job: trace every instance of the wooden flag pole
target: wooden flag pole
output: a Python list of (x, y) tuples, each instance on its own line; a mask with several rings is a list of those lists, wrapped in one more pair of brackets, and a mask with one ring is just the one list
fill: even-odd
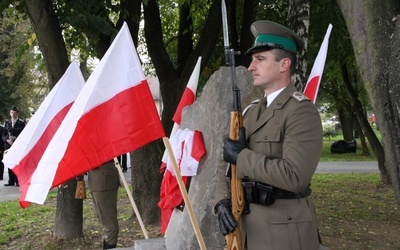
[(167, 137), (163, 137), (163, 141), (173, 165), (175, 176), (178, 184), (186, 206), (188, 210), (189, 216), (193, 227), (199, 244), (200, 245), (200, 249), (205, 250), (206, 248), (200, 229), (193, 211), (193, 209), (188, 196), (186, 188), (183, 182), (177, 162), (172, 150), (169, 139)]
[(127, 193), (135, 213), (138, 220), (143, 233), (145, 237), (145, 239), (149, 239), (147, 232), (145, 228), (139, 212), (137, 208), (136, 204), (131, 193), (127, 182), (123, 173), (120, 165), (117, 158), (115, 156), (114, 160), (115, 166), (118, 170), (119, 174)]

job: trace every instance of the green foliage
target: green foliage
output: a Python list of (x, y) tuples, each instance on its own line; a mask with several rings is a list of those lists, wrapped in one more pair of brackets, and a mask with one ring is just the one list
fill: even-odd
[(323, 137), (329, 139), (327, 140), (331, 140), (333, 138), (337, 137), (339, 134), (339, 130), (336, 129), (331, 126), (324, 126), (323, 129)]
[(41, 89), (45, 91), (35, 91), (36, 86), (40, 88), (41, 83), (40, 81), (43, 77), (43, 73), (39, 71), (35, 68), (34, 50), (34, 41), (32, 37), (33, 32), (29, 22), (21, 20), (21, 17), (13, 10), (7, 9), (2, 13), (3, 17), (0, 21), (0, 42), (2, 45), (0, 49), (0, 80), (2, 87), (0, 90), (0, 123), (3, 123), (5, 119), (9, 119), (9, 111), (12, 106), (17, 106), (21, 109), (20, 116), (22, 119), (30, 117), (31, 109), (34, 110), (41, 101), (43, 92), (47, 92), (47, 89)]

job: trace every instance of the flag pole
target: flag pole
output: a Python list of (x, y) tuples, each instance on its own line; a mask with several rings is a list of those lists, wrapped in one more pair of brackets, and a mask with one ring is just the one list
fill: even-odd
[(140, 214), (138, 210), (135, 202), (131, 193), (128, 185), (118, 160), (115, 156), (114, 158), (114, 162), (115, 166), (118, 170), (119, 174), (127, 193), (135, 213), (138, 220), (143, 233), (145, 237), (145, 239), (149, 239), (148, 235), (142, 220)]
[(186, 206), (188, 210), (189, 216), (193, 227), (199, 244), (200, 245), (200, 249), (205, 250), (206, 248), (200, 229), (198, 224), (191, 204), (187, 193), (186, 188), (183, 182), (182, 177), (180, 173), (176, 159), (173, 153), (171, 145), (169, 140), (167, 137), (163, 137), (163, 141), (168, 153), (168, 154), (173, 166), (176, 179), (180, 189), (182, 195)]

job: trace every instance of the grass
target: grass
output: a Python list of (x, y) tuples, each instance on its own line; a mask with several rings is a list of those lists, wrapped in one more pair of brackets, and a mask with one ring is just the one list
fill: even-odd
[[(394, 196), (394, 188), (381, 185), (379, 174), (314, 174), (311, 185), (313, 192), (311, 197), (316, 206), (320, 232), (324, 245), (333, 250), (350, 249), (354, 250), (359, 249), (400, 249), (397, 232), (400, 224), (400, 212)], [(0, 249), (15, 249), (26, 250), (35, 249), (58, 250), (101, 249), (101, 239), (100, 224), (95, 216), (91, 197), (88, 191), (88, 198), (84, 202), (84, 238), (69, 241), (52, 237), (52, 231), (55, 221), (56, 198), (55, 192), (51, 192), (44, 205), (33, 204), (25, 209), (20, 209), (17, 201), (0, 202)], [(136, 220), (132, 215), (132, 210), (125, 191), (121, 188), (119, 194), (119, 202), (118, 207), (119, 211), (120, 231), (118, 247), (132, 247), (135, 240), (144, 238)], [(150, 238), (160, 237), (158, 225), (147, 225), (146, 229)]]
[[(28, 250), (35, 249), (56, 250), (101, 249), (102, 245), (101, 226), (95, 214), (93, 202), (90, 192), (87, 192), (87, 199), (84, 200), (83, 215), (83, 224), (84, 237), (79, 239), (71, 240), (67, 240), (53, 237), (53, 229), (55, 224), (56, 200), (56, 192), (50, 192), (44, 205), (32, 204), (25, 209), (20, 209), (18, 201), (10, 201), (0, 202), (0, 249), (9, 249)], [(133, 210), (124, 188), (120, 188), (118, 195), (118, 218), (120, 226), (120, 230), (118, 242), (119, 246), (132, 247), (136, 239), (144, 239), (142, 231), (136, 219), (133, 215)], [(158, 225), (146, 228), (149, 237), (160, 237)]]
[(362, 152), (361, 145), (358, 139), (357, 144), (357, 148), (356, 153), (352, 153), (336, 154), (331, 153), (330, 148), (332, 144), (332, 143), (337, 140), (332, 140), (324, 139), (323, 144), (323, 151), (320, 160), (322, 162), (330, 162), (351, 161), (376, 161), (376, 158), (372, 150), (370, 148), (370, 155), (363, 155)]
[[(397, 238), (398, 225), (400, 225), (400, 210), (395, 198), (393, 187), (381, 185), (379, 174), (314, 174), (311, 185), (313, 192), (311, 197), (316, 206), (320, 232), (324, 245), (333, 250), (350, 249), (354, 250), (361, 249), (400, 249), (400, 244)], [(26, 250), (35, 249), (58, 250), (101, 249), (101, 227), (95, 215), (91, 195), (87, 192), (88, 197), (84, 202), (84, 238), (69, 241), (52, 237), (52, 231), (55, 223), (56, 193), (51, 191), (45, 204), (41, 205), (31, 204), (27, 209), (20, 209), (17, 201), (0, 202), (0, 249), (15, 249)], [(125, 190), (120, 187), (118, 203), (120, 228), (118, 247), (132, 247), (135, 240), (144, 238), (140, 228), (134, 216)], [(324, 138), (324, 147), (321, 161), (365, 161), (376, 160), (374, 156), (362, 156), (359, 148), (355, 154), (331, 154), (329, 145), (342, 138), (338, 137), (330, 140)], [(150, 238), (160, 237), (158, 225), (148, 225), (146, 229)]]
[[(335, 154), (331, 153), (330, 148), (332, 144), (336, 141), (341, 140), (343, 140), (343, 136), (341, 134), (337, 136), (332, 138), (324, 138), (323, 143), (323, 151), (320, 160), (322, 162), (329, 162), (352, 161), (376, 161), (376, 158), (367, 140), (367, 145), (369, 149), (370, 155), (364, 155), (362, 154), (361, 143), (360, 139), (356, 139), (357, 143), (357, 148), (356, 153)], [(374, 129), (375, 133), (377, 136), (379, 140), (381, 140), (381, 136), (380, 131), (375, 128)]]
[(398, 204), (396, 202), (393, 187), (381, 185), (379, 174), (315, 174), (313, 178), (312, 185), (313, 192), (312, 198), (316, 206), (320, 230), (324, 244), (331, 249), (400, 249), (397, 232), (400, 221), (400, 213)]

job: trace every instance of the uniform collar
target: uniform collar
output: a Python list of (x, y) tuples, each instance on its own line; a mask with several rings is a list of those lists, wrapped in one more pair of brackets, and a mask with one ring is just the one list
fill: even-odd
[(286, 87), (285, 87), (283, 88), (282, 88), (274, 92), (267, 96), (267, 108), (274, 100)]

